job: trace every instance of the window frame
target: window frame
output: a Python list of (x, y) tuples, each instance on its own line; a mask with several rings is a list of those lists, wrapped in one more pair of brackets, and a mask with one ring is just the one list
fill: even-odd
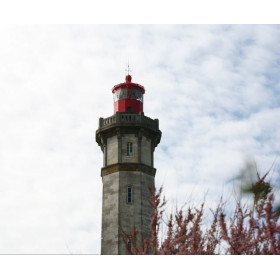
[(131, 186), (127, 186), (126, 191), (126, 203), (129, 204), (133, 204), (133, 187)]
[(126, 149), (126, 156), (130, 157), (133, 156), (133, 143), (131, 142), (127, 142)]
[(132, 237), (130, 235), (127, 240), (127, 246), (130, 252), (132, 249), (132, 239), (131, 241)]

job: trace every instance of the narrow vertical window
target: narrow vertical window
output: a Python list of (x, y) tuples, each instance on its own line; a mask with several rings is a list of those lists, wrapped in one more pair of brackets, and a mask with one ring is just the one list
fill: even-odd
[(128, 249), (131, 253), (131, 240), (129, 238), (127, 242)]
[(129, 142), (127, 144), (127, 156), (132, 156), (132, 144), (133, 143)]
[(127, 203), (132, 203), (132, 187), (127, 187)]

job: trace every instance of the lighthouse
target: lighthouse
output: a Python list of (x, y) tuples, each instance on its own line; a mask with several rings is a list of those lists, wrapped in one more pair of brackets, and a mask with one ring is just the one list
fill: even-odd
[(123, 231), (129, 236), (135, 226), (138, 232), (138, 240), (146, 238), (150, 233), (150, 224), (149, 213), (151, 211), (149, 187), (153, 187), (156, 170), (154, 167), (154, 152), (161, 139), (161, 133), (158, 119), (152, 119), (144, 115), (143, 108), (145, 89), (142, 85), (132, 82), (132, 77), (128, 74), (125, 78), (125, 82), (115, 85), (112, 90), (114, 103), (114, 114), (106, 118), (99, 118), (99, 126), (96, 132), (96, 141), (101, 148), (103, 155), (103, 165), (101, 172), (103, 187), (101, 250), (101, 254), (126, 254), (122, 233)]

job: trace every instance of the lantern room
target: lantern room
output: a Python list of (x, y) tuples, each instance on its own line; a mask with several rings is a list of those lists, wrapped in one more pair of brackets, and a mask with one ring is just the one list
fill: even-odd
[(119, 112), (123, 112), (138, 113), (143, 112), (143, 95), (145, 91), (144, 87), (138, 84), (134, 83), (131, 82), (132, 78), (130, 74), (126, 76), (126, 81), (123, 83), (114, 86), (112, 90), (114, 98), (114, 113)]

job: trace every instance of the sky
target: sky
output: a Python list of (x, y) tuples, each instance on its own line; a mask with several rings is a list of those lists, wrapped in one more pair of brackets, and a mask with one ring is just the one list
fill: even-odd
[(280, 60), (280, 26), (275, 25), (135, 25), (4, 25), (0, 27), (1, 44), (0, 53), (0, 131), (0, 254), (100, 254), (102, 193), (102, 181), (100, 175), (103, 160), (102, 151), (94, 140), (99, 118), (113, 116), (113, 98), (111, 90), (113, 86), (124, 81), (128, 60), (132, 73), (132, 81), (145, 86), (144, 112), (147, 117), (158, 119), (163, 138), (155, 151), (156, 187), (163, 186), (165, 195), (171, 208), (186, 203), (201, 203), (205, 198), (210, 208), (217, 203), (222, 194), (229, 203), (236, 200), (236, 190), (239, 185), (237, 178), (248, 160), (255, 161), (261, 174), (271, 169), (269, 178), (276, 188), (279, 180), (280, 126), (280, 84), (279, 80)]

